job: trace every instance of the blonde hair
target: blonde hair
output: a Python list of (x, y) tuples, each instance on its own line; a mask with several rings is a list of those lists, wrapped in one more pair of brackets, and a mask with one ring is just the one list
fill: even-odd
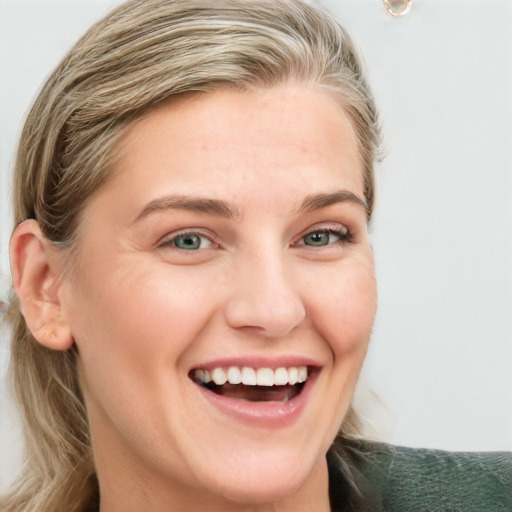
[[(28, 116), (21, 137), (15, 167), (14, 190), (14, 213), (15, 225), (29, 218), (37, 219), (46, 237), (66, 251), (76, 245), (74, 237), (77, 220), (87, 200), (111, 174), (116, 145), (122, 133), (131, 122), (173, 97), (190, 93), (207, 92), (222, 87), (245, 89), (270, 86), (287, 81), (326, 88), (335, 93), (357, 136), (363, 169), (364, 191), (370, 218), (374, 201), (374, 167), (379, 145), (379, 131), (375, 106), (356, 49), (344, 29), (328, 14), (299, 0), (132, 0), (121, 6), (93, 27), (81, 38), (47, 81)], [(2, 503), (2, 510), (21, 512), (79, 511), (98, 510), (98, 489), (90, 446), (86, 412), (76, 373), (76, 351), (51, 351), (34, 340), (15, 302), (11, 313), (13, 329), (11, 364), (11, 378), (22, 416), (26, 441), (26, 463), (20, 477)], [(345, 418), (337, 441), (356, 436), (361, 428), (352, 408)]]

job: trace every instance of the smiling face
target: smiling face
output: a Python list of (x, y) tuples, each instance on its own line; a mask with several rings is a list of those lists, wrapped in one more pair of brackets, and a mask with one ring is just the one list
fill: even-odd
[(132, 125), (121, 142), (122, 153), (113, 177), (89, 200), (78, 229), (78, 254), (73, 275), (64, 279), (63, 295), (66, 315), (78, 348), (80, 377), (89, 415), (94, 453), (102, 495), (102, 510), (139, 510), (190, 503), (189, 510), (229, 510), (241, 504), (299, 500), (328, 506), (325, 456), (346, 412), (367, 347), (375, 312), (376, 296), (372, 253), (368, 242), (360, 159), (353, 131), (335, 101), (325, 93), (288, 85), (242, 93), (228, 89), (166, 104)]

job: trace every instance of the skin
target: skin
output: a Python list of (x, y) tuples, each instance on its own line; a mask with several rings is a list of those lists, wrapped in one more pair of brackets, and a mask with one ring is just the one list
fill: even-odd
[[(72, 274), (61, 277), (57, 292), (60, 320), (79, 349), (79, 371), (90, 421), (94, 456), (100, 484), (102, 512), (172, 511), (325, 511), (329, 510), (326, 453), (346, 413), (367, 347), (375, 314), (376, 292), (373, 257), (368, 238), (360, 158), (353, 130), (333, 98), (325, 92), (288, 85), (242, 93), (228, 89), (165, 104), (129, 127), (120, 144), (120, 158), (113, 176), (88, 202), (79, 225), (77, 256)], [(300, 357), (314, 362), (319, 372), (304, 407), (293, 423), (277, 426), (239, 421), (210, 404), (189, 376), (190, 370), (227, 355), (243, 359)], [(182, 250), (171, 242), (182, 231), (200, 233), (202, 246), (195, 250)], [(228, 201), (231, 214), (201, 205), (201, 211), (181, 196)], [(318, 247), (307, 245), (307, 234), (331, 231), (330, 243)], [(329, 195), (332, 204), (307, 204), (313, 194)], [(335, 232), (349, 230), (352, 240), (339, 239)]]

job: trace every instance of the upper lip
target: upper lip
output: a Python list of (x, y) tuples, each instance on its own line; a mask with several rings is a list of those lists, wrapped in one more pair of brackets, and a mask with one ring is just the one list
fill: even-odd
[(194, 365), (190, 370), (201, 369), (211, 370), (215, 368), (243, 367), (260, 368), (267, 368), (276, 369), (282, 367), (308, 366), (309, 367), (318, 368), (322, 366), (320, 362), (310, 357), (297, 355), (283, 355), (270, 357), (267, 355), (255, 355), (251, 356), (244, 356), (219, 358)]

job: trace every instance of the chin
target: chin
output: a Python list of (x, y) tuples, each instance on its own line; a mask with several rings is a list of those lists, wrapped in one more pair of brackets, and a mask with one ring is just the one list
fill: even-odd
[(302, 453), (299, 457), (296, 453), (288, 456), (259, 453), (253, 453), (242, 463), (237, 463), (232, 466), (225, 465), (223, 469), (219, 467), (215, 474), (198, 475), (203, 486), (208, 486), (217, 495), (228, 501), (241, 505), (261, 505), (281, 502), (305, 489), (312, 480), (326, 468), (325, 457), (316, 458), (311, 455), (307, 457)]
[(276, 478), (264, 475), (258, 477), (237, 479), (231, 482), (223, 482), (219, 487), (219, 494), (228, 501), (242, 505), (242, 504), (261, 505), (284, 501), (298, 492), (301, 488), (305, 486), (307, 479), (307, 475), (296, 475)]

